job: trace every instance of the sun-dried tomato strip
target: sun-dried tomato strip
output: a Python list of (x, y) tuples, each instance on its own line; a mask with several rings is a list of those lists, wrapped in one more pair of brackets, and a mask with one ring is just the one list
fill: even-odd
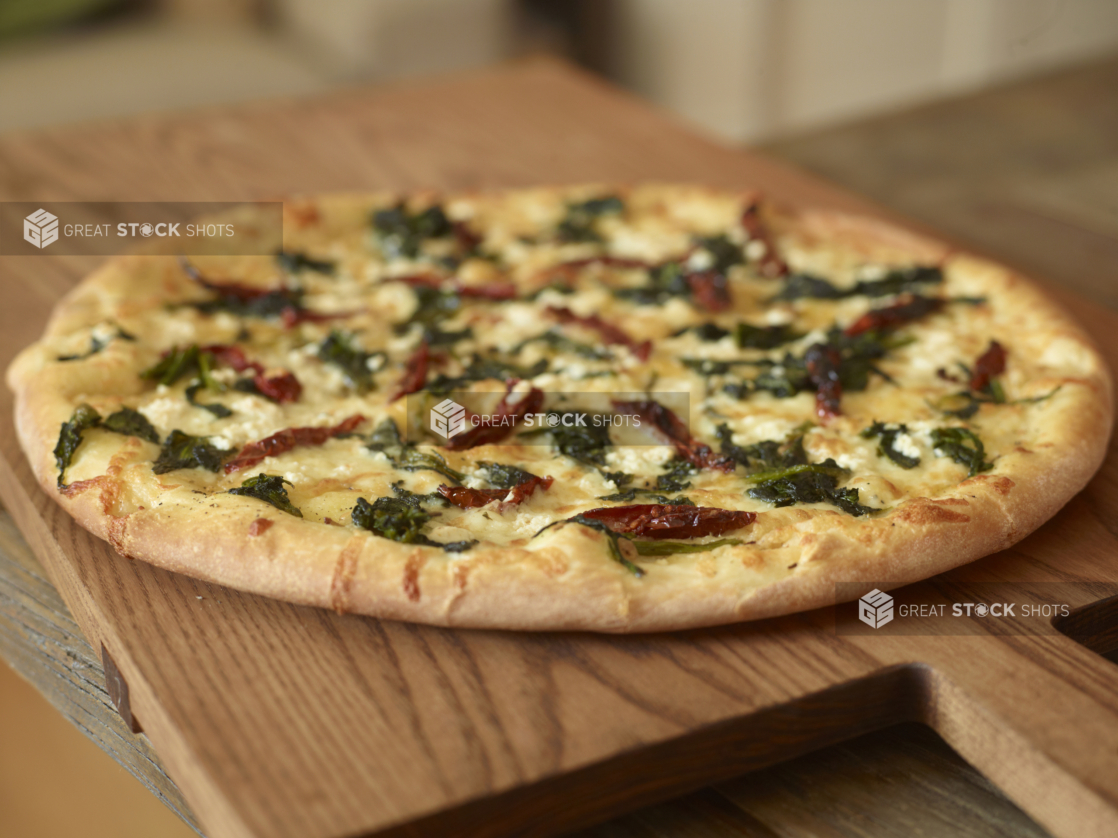
[(210, 353), (217, 361), (230, 367), (239, 373), (251, 368), (254, 374), (253, 383), (257, 391), (262, 395), (280, 403), (297, 401), (303, 389), (295, 375), (289, 371), (270, 377), (266, 376), (264, 366), (258, 362), (248, 360), (241, 348), (236, 346), (219, 344), (201, 347), (200, 351)]
[(600, 508), (581, 513), (582, 517), (600, 521), (616, 533), (654, 539), (684, 539), (722, 534), (743, 528), (756, 520), (756, 513), (709, 507), (696, 507), (680, 505), (641, 504)]
[(357, 414), (334, 426), (288, 428), (275, 433), (261, 440), (245, 445), (237, 455), (223, 466), (226, 474), (255, 466), (266, 458), (280, 455), (300, 446), (316, 446), (324, 444), (327, 440), (352, 431), (365, 420), (364, 416)]
[(301, 323), (308, 322), (327, 322), (339, 319), (345, 319), (365, 312), (365, 309), (354, 309), (332, 313), (314, 312), (300, 307), (290, 306), (283, 309), (281, 315), (284, 326), (289, 329)]
[(844, 332), (846, 336), (851, 337), (870, 331), (891, 329), (919, 319), (927, 315), (939, 311), (945, 302), (939, 298), (931, 298), (919, 296), (912, 296), (890, 306), (869, 311), (848, 327)]
[(465, 285), (456, 280), (454, 286), (454, 291), (463, 297), (497, 301), (516, 299), (518, 292), (516, 286), (510, 282), (495, 281), (478, 285)]
[(479, 489), (464, 487), (452, 487), (444, 484), (438, 487), (438, 493), (455, 506), (466, 509), (484, 506), (494, 501), (504, 501), (501, 505), (502, 509), (519, 504), (531, 496), (537, 488), (548, 490), (555, 479), (549, 476), (543, 477), (532, 477), (510, 489)]
[(430, 361), (430, 354), (429, 347), (426, 341), (421, 341), (418, 348), (407, 361), (405, 365), (405, 371), (399, 383), (397, 392), (393, 396), (391, 401), (395, 401), (404, 396), (422, 390), (426, 383), (428, 369)]
[(473, 231), (465, 221), (453, 221), (452, 226), (453, 234), (457, 248), (460, 254), (465, 255), (474, 253), (483, 241), (483, 237), (479, 234)]
[(641, 417), (642, 422), (646, 422), (672, 443), (679, 455), (698, 468), (708, 468), (728, 472), (733, 471), (736, 465), (731, 458), (716, 454), (709, 446), (695, 439), (691, 434), (687, 426), (674, 412), (653, 400), (627, 402), (614, 400), (613, 405), (620, 413)]
[(640, 361), (646, 361), (651, 353), (652, 345), (649, 340), (638, 343), (621, 329), (601, 319), (598, 315), (580, 316), (565, 307), (549, 306), (547, 312), (564, 324), (576, 324), (597, 331), (605, 343), (613, 345), (622, 345), (628, 347)]
[(711, 312), (718, 312), (723, 311), (730, 307), (731, 301), (727, 277), (719, 272), (711, 270), (690, 274), (685, 277), (692, 294), (693, 300), (702, 308)]
[(982, 391), (988, 386), (992, 378), (1004, 372), (1006, 367), (1006, 349), (996, 341), (992, 340), (988, 348), (976, 361), (973, 373), (968, 386), (971, 391)]
[(751, 242), (758, 241), (762, 243), (765, 251), (758, 261), (758, 269), (762, 276), (773, 278), (786, 276), (789, 272), (788, 264), (781, 258), (770, 232), (760, 216), (758, 204), (754, 203), (745, 209), (741, 218), (741, 223)]
[(518, 421), (528, 415), (540, 412), (544, 402), (544, 392), (536, 388), (532, 388), (525, 394), (520, 394), (519, 400), (511, 404), (509, 399), (517, 380), (511, 380), (508, 384), (508, 390), (491, 415), (491, 422), (487, 424), (480, 424), (447, 440), (445, 447), (452, 450), (464, 450), (486, 444), (494, 444), (504, 439), (514, 431)]
[(825, 344), (817, 343), (809, 347), (805, 354), (805, 360), (809, 377), (816, 390), (816, 414), (821, 419), (829, 419), (839, 415), (842, 392), (842, 385), (839, 372), (841, 361), (841, 354), (835, 348)]

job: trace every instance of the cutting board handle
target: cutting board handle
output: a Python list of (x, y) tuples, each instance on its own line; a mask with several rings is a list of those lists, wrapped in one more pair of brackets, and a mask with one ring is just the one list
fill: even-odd
[(1002, 790), (1026, 812), (1058, 838), (1113, 838), (1118, 817), (1118, 713), (1106, 706), (1118, 692), (1118, 666), (1063, 635), (1015, 636), (993, 649), (984, 637), (950, 638), (961, 647), (949, 676), (933, 668), (928, 675), (928, 704), (924, 721), (964, 758)]

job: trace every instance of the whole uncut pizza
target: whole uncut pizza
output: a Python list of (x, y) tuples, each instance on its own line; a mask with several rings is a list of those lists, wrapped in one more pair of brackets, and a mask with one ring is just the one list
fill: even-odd
[[(1081, 330), (1036, 287), (1004, 268), (872, 220), (829, 212), (778, 210), (757, 196), (686, 186), (536, 188), (491, 194), (334, 196), (288, 203), (275, 256), (186, 258), (145, 254), (112, 260), (61, 301), (42, 339), (22, 353), (9, 369), (21, 442), (44, 489), (77, 521), (128, 557), (247, 591), (348, 612), (445, 625), (522, 629), (669, 630), (772, 616), (833, 603), (839, 590), (907, 584), (1002, 549), (1034, 530), (1083, 487), (1103, 458), (1111, 425), (1111, 384), (1103, 362)], [(489, 402), (485, 411), (460, 404), (470, 395)]]

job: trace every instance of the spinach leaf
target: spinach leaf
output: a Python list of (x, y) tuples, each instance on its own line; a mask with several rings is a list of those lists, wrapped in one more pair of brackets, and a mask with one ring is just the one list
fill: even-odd
[(664, 556), (689, 553), (705, 552), (720, 547), (730, 545), (739, 545), (743, 543), (740, 539), (732, 538), (724, 538), (704, 543), (638, 540), (632, 542), (639, 554), (643, 556)]
[(534, 337), (528, 338), (513, 348), (513, 354), (519, 354), (524, 347), (531, 343), (540, 342), (559, 352), (568, 352), (586, 358), (594, 360), (608, 360), (614, 357), (608, 350), (573, 340), (556, 329), (552, 329)]
[(849, 476), (850, 472), (841, 468), (833, 459), (829, 458), (821, 463), (796, 465), (791, 467), (752, 474), (748, 479), (758, 484), (746, 491), (750, 497), (782, 507), (800, 503), (829, 503), (854, 516), (860, 516), (877, 510), (859, 504), (859, 494), (857, 489), (839, 488), (838, 483)]
[(797, 273), (790, 276), (785, 279), (780, 292), (772, 298), (772, 301), (788, 301), (805, 298), (824, 299), (840, 299), (847, 295), (830, 282), (824, 279), (810, 275)]
[(360, 395), (376, 389), (372, 371), (369, 367), (369, 360), (376, 358), (386, 359), (384, 352), (366, 352), (357, 347), (352, 334), (333, 329), (320, 346), (317, 355), (319, 359), (336, 367), (341, 371), (346, 382)]
[(217, 288), (219, 296), (215, 299), (205, 301), (190, 303), (191, 307), (205, 314), (213, 314), (221, 312), (227, 312), (238, 317), (246, 317), (269, 318), (282, 316), (289, 309), (296, 312), (303, 310), (302, 301), (303, 292), (298, 289), (283, 288), (248, 297), (234, 293), (223, 293)]
[(691, 290), (681, 266), (678, 262), (667, 262), (650, 269), (647, 283), (643, 286), (616, 289), (612, 292), (617, 298), (630, 300), (638, 305), (658, 305), (673, 297), (690, 297)]
[(230, 489), (227, 494), (250, 497), (263, 501), (289, 514), (302, 518), (302, 512), (291, 503), (283, 484), (293, 485), (281, 476), (262, 474), (249, 478), (242, 483), (241, 487)]
[(687, 460), (681, 457), (675, 457), (665, 465), (663, 474), (658, 475), (655, 488), (663, 492), (679, 492), (691, 487), (691, 482), (685, 478), (698, 473), (698, 468)]
[(449, 506), (450, 502), (437, 491), (425, 494), (416, 493), (406, 489), (402, 485), (403, 481), (398, 481), (392, 484), (392, 491), (397, 498), (408, 504), (422, 509), (422, 505), (428, 503), (435, 503), (441, 506)]
[(632, 502), (637, 496), (648, 497), (651, 502), (667, 505), (674, 505), (695, 506), (694, 502), (687, 497), (681, 496), (670, 498), (653, 490), (634, 487), (611, 495), (599, 496), (599, 500), (618, 502)]
[(433, 471), (440, 474), (457, 485), (465, 481), (465, 475), (449, 467), (444, 458), (435, 453), (423, 453), (403, 442), (396, 423), (390, 418), (386, 418), (374, 430), (369, 437), (366, 446), (369, 450), (383, 453), (396, 468), (411, 472), (425, 470)]
[(71, 463), (74, 454), (81, 443), (85, 431), (99, 426), (101, 422), (101, 415), (88, 404), (82, 404), (77, 407), (69, 420), (61, 425), (59, 439), (53, 452), (59, 472), (57, 482), (57, 486), (61, 489), (66, 487), (64, 479), (65, 471)]
[(157, 458), (152, 467), (154, 474), (162, 474), (182, 468), (202, 468), (215, 473), (219, 471), (227, 454), (209, 444), (207, 437), (194, 437), (176, 429), (168, 435)]
[(393, 330), (398, 334), (405, 334), (413, 324), (419, 324), (427, 328), (431, 327), (454, 314), (460, 308), (461, 300), (457, 293), (450, 290), (446, 291), (424, 285), (416, 285), (411, 288), (416, 298), (416, 308), (408, 319), (396, 325)]
[(99, 338), (96, 336), (91, 336), (90, 343), (90, 348), (84, 353), (58, 356), (57, 360), (63, 362), (77, 360), (82, 360), (91, 356), (97, 354), (107, 347), (114, 339), (120, 339), (133, 342), (136, 340), (135, 336), (127, 332), (123, 329), (117, 326), (114, 333), (104, 338)]
[(725, 275), (731, 267), (745, 263), (743, 251), (741, 246), (733, 242), (724, 234), (711, 237), (699, 237), (695, 242), (697, 250), (706, 252), (712, 259), (712, 264), (706, 269)]
[(196, 373), (199, 368), (199, 359), (201, 354), (198, 346), (195, 344), (181, 349), (176, 346), (167, 352), (156, 364), (140, 373), (140, 377), (146, 380), (154, 380), (159, 384), (170, 386), (186, 375)]
[(563, 242), (601, 242), (602, 238), (593, 225), (595, 220), (603, 215), (624, 213), (624, 202), (618, 196), (608, 196), (588, 200), (580, 203), (568, 205), (566, 216), (559, 223), (557, 229), (557, 238)]
[(789, 325), (779, 325), (764, 327), (759, 327), (744, 323), (738, 323), (735, 332), (735, 339), (739, 348), (772, 349), (799, 339), (805, 334), (794, 329)]
[(420, 255), (421, 244), (427, 239), (440, 238), (451, 235), (453, 228), (441, 207), (436, 205), (416, 213), (409, 213), (402, 203), (390, 209), (379, 210), (372, 213), (371, 222), (383, 253), (389, 259), (401, 257), (413, 259)]
[(461, 552), (475, 545), (477, 541), (462, 541), (446, 543), (436, 542), (421, 532), (423, 527), (433, 516), (419, 506), (400, 498), (380, 497), (371, 504), (364, 498), (358, 499), (350, 517), (356, 526), (366, 529), (381, 537), (402, 543), (441, 547), (448, 552)]
[(950, 456), (955, 462), (968, 467), (968, 478), (976, 476), (978, 473), (990, 470), (994, 464), (985, 460), (985, 448), (979, 437), (969, 429), (958, 427), (932, 429), (931, 435), (932, 443), (937, 457)]
[(604, 522), (580, 515), (576, 515), (567, 519), (553, 522), (539, 530), (533, 538), (537, 537), (545, 531), (556, 526), (572, 523), (584, 526), (602, 533), (606, 537), (608, 550), (612, 559), (620, 564), (634, 576), (640, 578), (645, 575), (645, 571), (633, 562), (624, 557), (619, 544), (620, 539), (624, 539), (632, 544), (632, 540), (611, 530)]
[(443, 395), (458, 390), (467, 390), (473, 382), (489, 379), (493, 379), (505, 381), (511, 378), (529, 380), (547, 371), (550, 362), (542, 358), (530, 367), (525, 367), (494, 358), (485, 358), (475, 354), (469, 366), (458, 376), (449, 376), (441, 374), (427, 384), (425, 390), (436, 395)]
[(108, 416), (101, 425), (106, 429), (119, 434), (137, 437), (149, 442), (160, 444), (160, 438), (158, 432), (145, 416), (132, 408), (124, 407)]
[(612, 442), (609, 436), (608, 426), (603, 423), (596, 425), (590, 420), (580, 425), (573, 421), (565, 425), (563, 419), (568, 413), (558, 413), (559, 423), (553, 427), (549, 425), (542, 430), (550, 433), (554, 446), (560, 453), (586, 465), (601, 467), (606, 465), (605, 455)]
[(459, 341), (473, 338), (473, 329), (468, 326), (458, 331), (443, 331), (434, 323), (423, 328), (423, 339), (430, 347), (445, 346), (453, 346)]
[(312, 258), (301, 252), (280, 251), (276, 253), (277, 261), (282, 269), (288, 273), (295, 274), (307, 270), (327, 275), (334, 275), (336, 268), (334, 262)]
[(479, 462), (478, 465), (487, 472), (487, 480), (495, 489), (510, 490), (522, 484), (537, 478), (537, 476), (527, 471), (511, 465), (493, 462)]
[(860, 280), (847, 289), (840, 289), (825, 279), (805, 274), (797, 274), (789, 277), (779, 293), (771, 299), (775, 301), (786, 301), (807, 298), (836, 300), (856, 296), (877, 297), (919, 291), (923, 285), (941, 283), (943, 279), (941, 268), (934, 266), (915, 266), (907, 268), (894, 269), (878, 280)]
[(920, 458), (904, 454), (895, 447), (896, 440), (899, 435), (909, 433), (906, 425), (902, 424), (891, 427), (881, 422), (876, 421), (861, 432), (861, 436), (866, 439), (880, 438), (881, 442), (878, 448), (878, 454), (885, 456), (904, 469), (911, 469), (920, 465)]

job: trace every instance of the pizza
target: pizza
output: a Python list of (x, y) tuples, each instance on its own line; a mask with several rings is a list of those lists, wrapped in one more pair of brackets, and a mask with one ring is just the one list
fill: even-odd
[(1110, 376), (1096, 349), (1072, 320), (1037, 288), (1009, 269), (881, 222), (831, 211), (781, 208), (754, 194), (683, 185), (541, 187), (477, 194), (337, 195), (286, 202), (282, 241), (265, 242), (269, 256), (173, 256), (151, 253), (116, 258), (82, 281), (57, 307), (42, 339), (19, 354), (8, 371), (20, 440), (40, 484), (79, 524), (130, 558), (241, 590), (344, 612), (442, 625), (527, 630), (661, 631), (763, 618), (831, 604), (859, 585), (887, 589), (920, 580), (1004, 548), (1036, 529), (1082, 488), (1103, 460), (1112, 420)]

